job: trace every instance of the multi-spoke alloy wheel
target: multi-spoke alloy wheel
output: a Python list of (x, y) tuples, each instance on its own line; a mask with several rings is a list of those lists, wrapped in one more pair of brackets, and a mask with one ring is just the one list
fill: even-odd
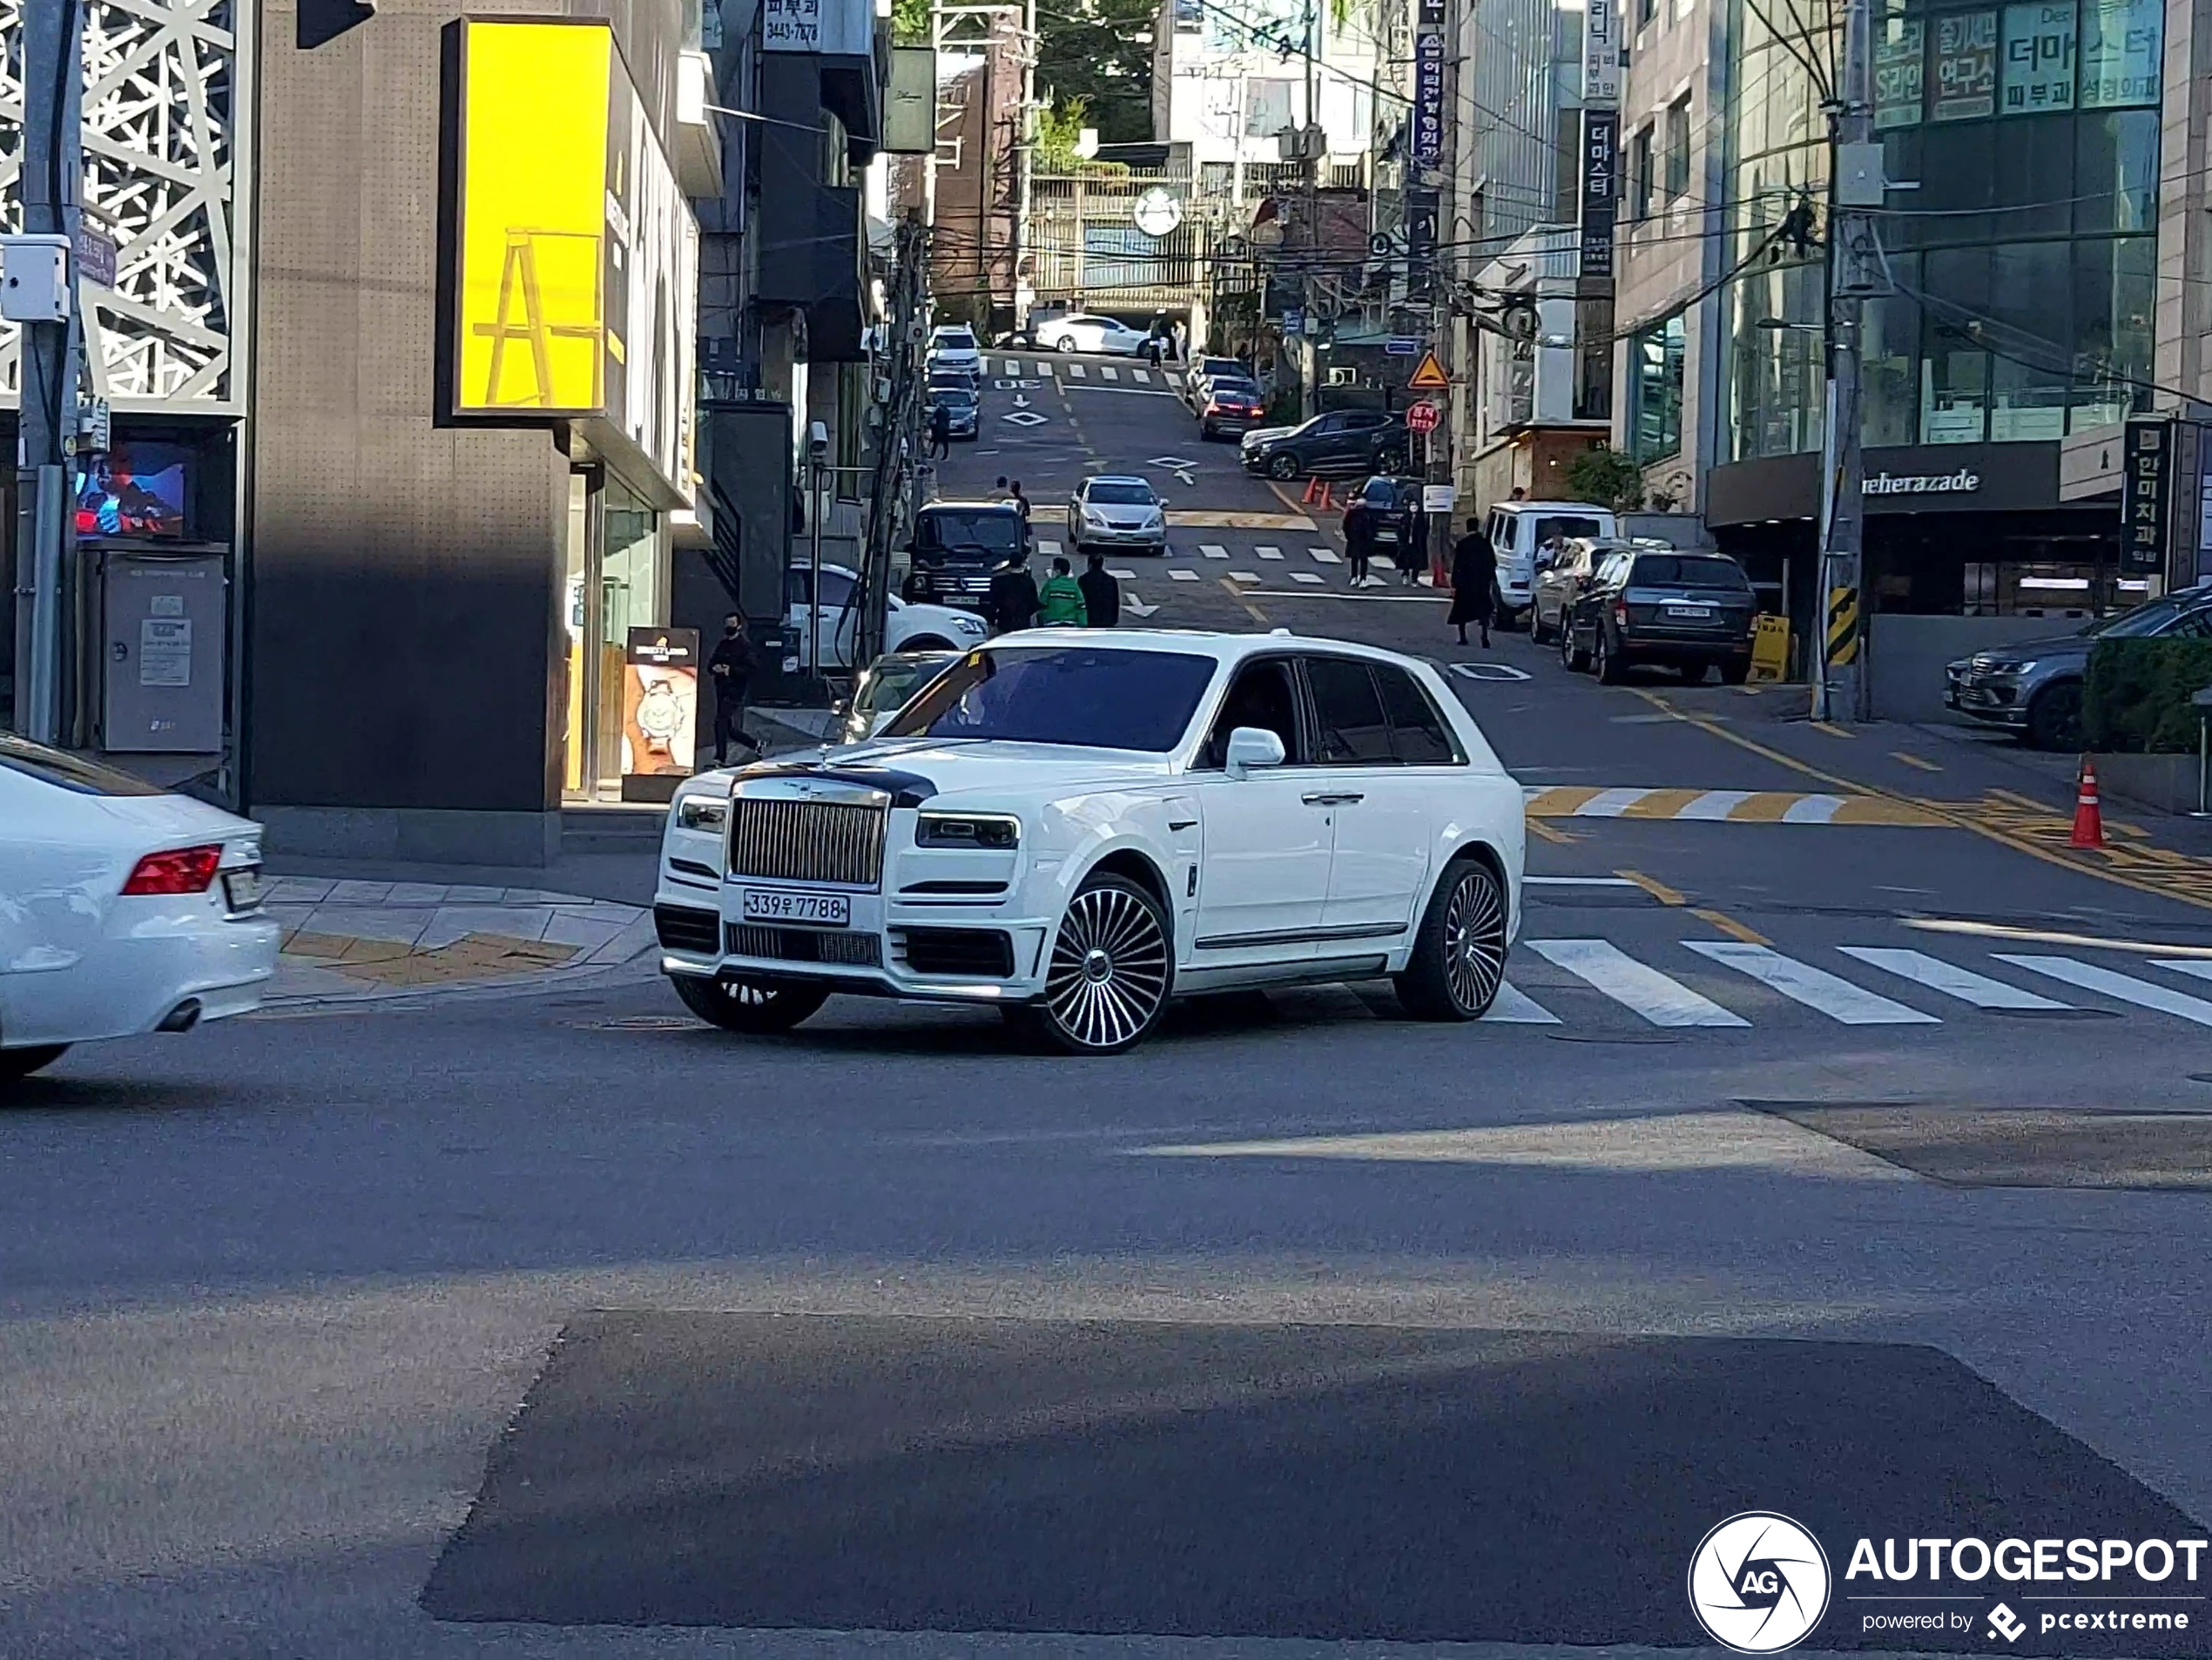
[(1468, 1021), (1489, 1009), (1502, 984), (1507, 946), (1507, 914), (1504, 891), (1494, 869), (1480, 860), (1468, 859), (1451, 865), (1432, 899), (1405, 971), (1395, 978), (1403, 1006), (1420, 1019)]
[(1073, 898), (1061, 923), (1049, 961), (1040, 1024), (1055, 1043), (1074, 1053), (1111, 1055), (1135, 1045), (1154, 1024), (1167, 1000), (1173, 970), (1168, 927), (1157, 902), (1136, 884), (1109, 874), (1093, 877)]

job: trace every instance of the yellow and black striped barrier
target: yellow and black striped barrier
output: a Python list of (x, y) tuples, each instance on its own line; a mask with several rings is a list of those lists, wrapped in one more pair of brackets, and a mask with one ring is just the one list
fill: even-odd
[(1839, 586), (1829, 590), (1827, 614), (1827, 661), (1835, 666), (1854, 664), (1859, 651), (1859, 594), (1855, 587)]

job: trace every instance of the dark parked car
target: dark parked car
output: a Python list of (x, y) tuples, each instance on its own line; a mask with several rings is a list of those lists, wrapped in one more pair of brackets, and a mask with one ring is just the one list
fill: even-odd
[(1529, 608), (1529, 626), (1532, 643), (1541, 644), (1554, 641), (1564, 624), (1566, 614), (1607, 556), (1616, 551), (1633, 551), (1635, 544), (1615, 537), (1575, 536), (1566, 539), (1562, 551), (1554, 561), (1547, 549), (1538, 548), (1534, 557), (1534, 575)]
[(966, 385), (948, 386), (932, 385), (929, 400), (933, 408), (942, 407), (947, 410), (949, 422), (948, 435), (954, 439), (975, 440), (979, 435), (980, 407), (978, 396), (973, 388)]
[(928, 573), (940, 603), (979, 611), (987, 604), (991, 573), (1027, 546), (1020, 510), (1010, 501), (928, 503), (919, 513), (909, 555), (912, 570)]
[(1700, 680), (1710, 667), (1718, 667), (1725, 682), (1739, 685), (1748, 678), (1754, 597), (1747, 577), (1734, 561), (1722, 555), (1629, 549), (1608, 552), (1567, 611), (1560, 642), (1562, 661), (1571, 669), (1594, 668), (1602, 682), (1616, 683), (1629, 667), (1640, 664), (1666, 664), (1678, 668), (1686, 680)]
[(1256, 381), (1217, 375), (1205, 381), (1196, 406), (1202, 437), (1211, 440), (1228, 433), (1240, 435), (1256, 427), (1264, 417), (1264, 398)]
[(2098, 638), (2212, 637), (2212, 590), (2199, 586), (2155, 599), (2068, 634), (2013, 643), (1979, 652), (1946, 665), (1946, 704), (1964, 715), (2018, 732), (2031, 747), (2069, 751), (2080, 747), (2082, 685), (2090, 650)]
[(1325, 412), (1286, 432), (1249, 434), (1240, 450), (1240, 462), (1247, 471), (1285, 481), (1315, 476), (1358, 476), (1378, 472), (1394, 473), (1403, 469), (1409, 449), (1407, 430), (1401, 416), (1374, 410), (1350, 409)]

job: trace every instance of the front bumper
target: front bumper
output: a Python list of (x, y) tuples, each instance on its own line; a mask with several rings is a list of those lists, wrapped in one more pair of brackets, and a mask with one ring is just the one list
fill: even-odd
[(2015, 676), (1962, 671), (1946, 667), (1946, 705), (1956, 712), (1981, 721), (2008, 727), (2025, 727), (2027, 721), (2027, 703), (2020, 680)]
[(1159, 549), (1166, 544), (1165, 525), (1136, 529), (1085, 523), (1070, 530), (1070, 539), (1086, 546), (1106, 547), (1115, 546)]

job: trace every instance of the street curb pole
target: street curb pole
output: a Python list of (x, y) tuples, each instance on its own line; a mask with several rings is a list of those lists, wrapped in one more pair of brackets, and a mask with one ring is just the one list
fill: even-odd
[(1825, 340), (1828, 377), (1823, 442), (1821, 603), (1816, 614), (1821, 669), (1813, 688), (1813, 719), (1845, 723), (1869, 718), (1864, 614), (1863, 313), (1865, 298), (1881, 286), (1880, 257), (1869, 209), (1883, 206), (1881, 147), (1873, 134), (1871, 93), (1871, 22), (1868, 0), (1846, 0), (1839, 94), (1832, 108), (1827, 247), (1828, 284)]

